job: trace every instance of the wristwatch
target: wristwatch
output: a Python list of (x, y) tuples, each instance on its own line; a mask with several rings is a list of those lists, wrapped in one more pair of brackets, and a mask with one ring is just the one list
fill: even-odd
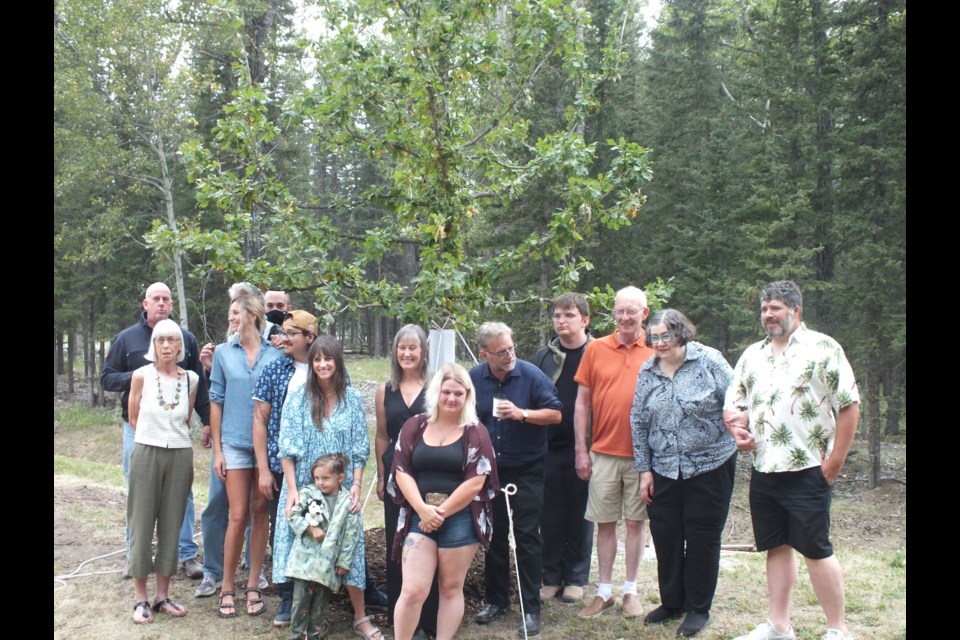
[(526, 422), (529, 416), (529, 414), (528, 410), (524, 409), (523, 411), (522, 409), (522, 415), (523, 417), (521, 422)]

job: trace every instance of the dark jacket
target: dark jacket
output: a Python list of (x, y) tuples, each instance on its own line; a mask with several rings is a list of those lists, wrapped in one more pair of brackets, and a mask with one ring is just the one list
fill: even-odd
[[(548, 376), (555, 385), (562, 373), (567, 354), (560, 347), (560, 337), (556, 337), (546, 345), (540, 348), (530, 361)], [(563, 450), (572, 448), (576, 442), (572, 430), (574, 409), (576, 397), (570, 398), (561, 397), (560, 399), (564, 406), (563, 412), (566, 416), (569, 411), (570, 423), (565, 420), (558, 425), (551, 425), (548, 429), (548, 449), (553, 450)], [(592, 416), (588, 416), (587, 443), (589, 448), (592, 421)], [(588, 333), (583, 348), (593, 340), (592, 336)], [(575, 375), (576, 371), (570, 372), (571, 377)]]
[[(137, 369), (150, 363), (145, 357), (148, 351), (153, 330), (146, 323), (146, 313), (142, 311), (140, 321), (118, 333), (113, 340), (104, 363), (100, 381), (102, 389), (106, 391), (121, 392), (121, 408), (123, 420), (129, 422), (127, 405), (133, 372)], [(199, 347), (193, 334), (186, 329), (182, 329), (183, 337), (184, 360), (177, 364), (184, 369), (196, 372), (200, 381), (197, 386), (195, 409), (203, 425), (210, 425), (210, 415), (208, 385), (205, 372), (199, 361)]]

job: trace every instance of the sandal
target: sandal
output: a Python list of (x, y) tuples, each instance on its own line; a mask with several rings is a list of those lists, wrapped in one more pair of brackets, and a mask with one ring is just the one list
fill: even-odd
[(355, 621), (352, 626), (355, 634), (358, 635), (366, 640), (373, 640), (374, 638), (378, 638), (378, 640), (383, 640), (384, 636), (381, 630), (371, 622), (372, 630), (369, 634), (363, 633), (358, 627), (364, 623), (372, 620), (373, 616), (372, 615), (368, 615)]
[[(252, 588), (248, 588), (244, 591), (247, 595), (246, 602), (247, 600), (247, 616), (258, 616), (264, 613), (266, 609), (266, 605), (262, 597), (262, 592), (258, 589)], [(250, 610), (251, 605), (258, 607), (253, 613)], [(249, 593), (254, 593), (259, 597), (250, 598)]]
[(187, 611), (185, 607), (173, 601), (168, 597), (163, 600), (156, 602), (152, 607), (153, 611), (165, 613), (174, 617), (181, 617), (187, 614)]
[(223, 598), (227, 596), (235, 598), (235, 592), (231, 591), (222, 591), (218, 599), (218, 610), (217, 615), (221, 618), (232, 618), (237, 616), (237, 613), (235, 603), (224, 603)]
[[(133, 620), (135, 624), (153, 623), (153, 617), (150, 611), (150, 604), (146, 600), (135, 603)], [(138, 612), (140, 615), (140, 620), (137, 619)]]

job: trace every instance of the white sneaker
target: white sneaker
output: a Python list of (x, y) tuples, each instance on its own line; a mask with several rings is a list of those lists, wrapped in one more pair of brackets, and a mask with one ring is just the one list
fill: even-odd
[(748, 634), (739, 636), (732, 640), (795, 640), (796, 637), (791, 627), (785, 634), (776, 630), (772, 622), (768, 621), (758, 626)]
[(853, 640), (852, 635), (844, 633), (838, 629), (828, 628), (827, 633), (823, 636), (821, 640)]

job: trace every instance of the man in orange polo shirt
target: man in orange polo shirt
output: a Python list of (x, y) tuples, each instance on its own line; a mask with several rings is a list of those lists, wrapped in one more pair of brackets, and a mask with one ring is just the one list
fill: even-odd
[[(645, 542), (646, 506), (641, 498), (639, 474), (634, 467), (630, 415), (639, 368), (655, 352), (647, 346), (643, 323), (649, 312), (646, 296), (638, 287), (627, 286), (616, 293), (614, 312), (617, 329), (613, 334), (592, 341), (585, 349), (575, 380), (579, 384), (574, 417), (576, 470), (580, 479), (589, 480), (589, 495), (585, 518), (597, 524), (597, 549), (599, 568), (598, 595), (580, 614), (580, 618), (596, 618), (615, 604), (611, 583), (613, 566), (617, 550), (617, 522), (623, 517), (626, 528), (626, 579), (623, 585), (622, 609), (625, 618), (640, 617), (643, 609), (636, 592), (636, 579)], [(587, 448), (587, 429), (592, 417), (592, 445)]]

